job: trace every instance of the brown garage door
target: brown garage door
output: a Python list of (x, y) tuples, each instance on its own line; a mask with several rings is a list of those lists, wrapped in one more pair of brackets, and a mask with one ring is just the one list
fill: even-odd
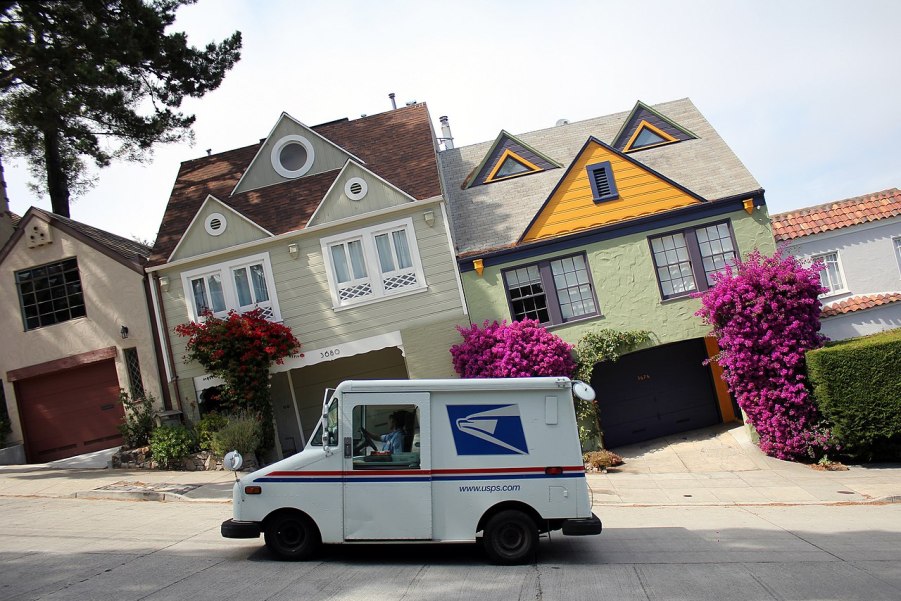
[(41, 463), (113, 447), (123, 443), (118, 428), (124, 418), (124, 410), (118, 399), (119, 385), (114, 360), (106, 360), (67, 370), (21, 380), (15, 383), (17, 397), (25, 435), (27, 458), (30, 463)]

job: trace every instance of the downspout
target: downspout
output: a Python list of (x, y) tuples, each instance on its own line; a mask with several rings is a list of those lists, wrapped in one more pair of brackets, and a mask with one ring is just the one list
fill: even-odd
[[(164, 307), (159, 298), (157, 291), (159, 288), (159, 277), (157, 273), (152, 274), (153, 284), (150, 288), (153, 301), (158, 335), (161, 341), (163, 357), (163, 363), (165, 370), (165, 379), (167, 391), (170, 386), (175, 386), (175, 380), (172, 366), (174, 363), (168, 332), (165, 328), (166, 319)], [(177, 401), (178, 406), (178, 410), (183, 411), (180, 400)], [(174, 397), (178, 398), (177, 393)]]
[[(144, 281), (145, 297), (151, 317), (151, 330), (156, 358), (158, 376), (161, 382), (167, 383), (165, 365), (164, 356), (158, 328), (152, 327), (158, 323), (157, 315), (158, 315), (155, 299), (153, 293), (153, 285), (150, 280), (150, 276), (145, 273)], [(163, 385), (162, 392), (164, 409), (168, 411), (172, 409), (171, 395), (168, 385)]]

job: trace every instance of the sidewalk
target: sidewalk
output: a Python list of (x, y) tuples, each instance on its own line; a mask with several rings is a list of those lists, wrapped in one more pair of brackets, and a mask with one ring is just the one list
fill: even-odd
[(671, 436), (613, 450), (625, 460), (624, 464), (605, 473), (589, 473), (587, 477), (595, 506), (612, 505), (709, 505), (901, 502), (901, 464), (874, 464), (866, 466), (849, 466), (848, 471), (818, 471), (809, 466), (775, 459), (765, 455), (751, 442), (746, 427), (735, 424), (721, 425)]
[[(615, 449), (626, 463), (605, 473), (588, 473), (587, 478), (594, 506), (812, 504), (901, 502), (901, 464), (850, 466), (848, 471), (824, 472), (807, 466), (769, 458), (750, 442), (744, 425), (725, 424)], [(229, 503), (235, 475), (225, 471), (180, 472), (174, 471), (109, 469), (105, 467), (110, 452), (101, 452), (41, 465), (0, 466), (0, 497), (68, 497)]]

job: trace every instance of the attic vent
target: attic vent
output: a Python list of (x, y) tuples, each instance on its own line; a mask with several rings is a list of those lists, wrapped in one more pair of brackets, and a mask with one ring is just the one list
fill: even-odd
[(35, 248), (52, 243), (52, 237), (49, 225), (47, 223), (37, 220), (36, 220), (27, 231), (27, 248)]
[(226, 217), (220, 213), (211, 213), (206, 219), (205, 224), (205, 228), (208, 234), (212, 236), (218, 236), (225, 232), (227, 225)]
[(368, 193), (368, 186), (365, 180), (359, 177), (355, 177), (348, 180), (344, 187), (345, 194), (349, 199), (354, 201), (362, 199)]
[(619, 197), (612, 171), (611, 165), (609, 161), (586, 166), (593, 194), (593, 201), (598, 202), (617, 199)]

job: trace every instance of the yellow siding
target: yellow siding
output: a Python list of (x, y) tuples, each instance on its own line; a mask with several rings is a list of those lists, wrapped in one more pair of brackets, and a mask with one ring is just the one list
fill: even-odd
[[(522, 241), (526, 242), (558, 236), (694, 204), (700, 201), (647, 170), (598, 144), (592, 142), (587, 146), (527, 232)], [(586, 166), (604, 161), (610, 162), (619, 198), (611, 201), (594, 202)]]

